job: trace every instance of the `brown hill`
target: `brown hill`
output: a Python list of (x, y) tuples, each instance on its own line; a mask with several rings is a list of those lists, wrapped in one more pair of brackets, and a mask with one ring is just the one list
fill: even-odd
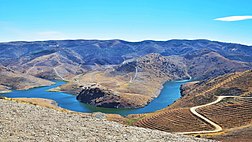
[(1, 89), (0, 91), (6, 91), (10, 90), (15, 89), (19, 90), (32, 88), (40, 86), (45, 86), (53, 84), (53, 82), (42, 79), (29, 75), (25, 74), (15, 71), (12, 70), (6, 67), (2, 66), (0, 66), (0, 89)]
[(186, 56), (186, 63), (188, 70), (188, 74), (190, 74), (193, 78), (198, 80), (207, 79), (215, 77), (229, 73), (243, 71), (250, 69), (251, 69), (251, 64), (249, 63), (238, 61), (228, 59), (216, 52), (210, 51), (201, 51), (203, 52), (196, 53), (190, 56)]
[(80, 65), (65, 57), (57, 53), (53, 53), (51, 54), (40, 56), (34, 59), (27, 62), (23, 62), (22, 59), (21, 59), (17, 65), (13, 66), (14, 71), (15, 70), (18, 70), (24, 73), (42, 78), (53, 79), (67, 80), (67, 79), (72, 77), (78, 74), (80, 74), (84, 72)]

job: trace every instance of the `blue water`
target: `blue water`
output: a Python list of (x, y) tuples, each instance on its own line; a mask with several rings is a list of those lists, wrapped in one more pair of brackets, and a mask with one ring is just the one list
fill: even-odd
[(59, 106), (66, 109), (79, 112), (96, 112), (111, 113), (123, 115), (125, 116), (129, 114), (136, 114), (152, 112), (159, 110), (166, 107), (171, 104), (179, 98), (181, 97), (180, 92), (180, 85), (185, 84), (183, 83), (189, 82), (186, 80), (182, 80), (184, 81), (170, 81), (165, 83), (162, 90), (161, 91), (159, 97), (156, 98), (146, 106), (142, 108), (134, 109), (120, 109), (106, 108), (96, 107), (86, 104), (79, 102), (76, 98), (76, 96), (70, 94), (59, 92), (48, 92), (48, 90), (64, 84), (67, 82), (60, 81), (56, 81), (54, 85), (42, 87), (35, 88), (27, 90), (14, 90), (10, 93), (2, 94), (2, 96), (5, 96), (11, 98), (41, 98), (50, 99), (56, 101), (58, 105)]

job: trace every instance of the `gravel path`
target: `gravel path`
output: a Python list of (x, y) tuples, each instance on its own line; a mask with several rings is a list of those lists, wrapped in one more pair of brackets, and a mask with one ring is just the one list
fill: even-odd
[(172, 142), (176, 141), (181, 142), (195, 142), (193, 141), (202, 142), (207, 142), (211, 140), (199, 139), (193, 137), (174, 134), (172, 134), (156, 130), (127, 126), (122, 125), (115, 122), (112, 122), (91, 117), (92, 116), (83, 116), (76, 114), (70, 114), (38, 106), (31, 105), (27, 104), (23, 104), (5, 100), (0, 100), (0, 142), (14, 142), (35, 141), (42, 142), (46, 141), (59, 142), (79, 142), (77, 141), (86, 142), (97, 142), (118, 141), (141, 142), (139, 141), (148, 142)]

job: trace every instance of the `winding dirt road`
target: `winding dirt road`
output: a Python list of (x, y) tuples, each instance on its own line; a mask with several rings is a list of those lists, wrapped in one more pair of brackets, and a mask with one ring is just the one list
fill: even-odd
[(216, 100), (210, 103), (203, 105), (192, 107), (190, 109), (191, 113), (198, 117), (204, 121), (208, 123), (214, 127), (216, 129), (212, 130), (197, 131), (187, 132), (181, 132), (178, 134), (196, 134), (211, 133), (219, 132), (223, 130), (222, 127), (217, 124), (209, 119), (202, 115), (196, 111), (199, 107), (200, 108), (215, 104), (221, 101), (225, 98), (252, 98), (252, 97), (248, 97), (232, 96), (219, 96), (218, 95), (217, 100)]

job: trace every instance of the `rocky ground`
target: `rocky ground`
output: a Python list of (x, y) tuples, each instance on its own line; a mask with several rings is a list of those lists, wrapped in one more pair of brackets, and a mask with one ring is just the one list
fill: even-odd
[(96, 118), (89, 115), (69, 114), (71, 113), (62, 112), (38, 106), (28, 104), (24, 104), (10, 101), (6, 100), (0, 100), (0, 141), (2, 142), (11, 141), (15, 142), (20, 141), (53, 141), (57, 142), (64, 141), (70, 141), (74, 142), (79, 141), (134, 141), (167, 141), (165, 142), (172, 141), (186, 142), (199, 141), (206, 142), (212, 140), (198, 139), (193, 137), (187, 136), (168, 133), (160, 131), (141, 128), (126, 126), (113, 122)]

